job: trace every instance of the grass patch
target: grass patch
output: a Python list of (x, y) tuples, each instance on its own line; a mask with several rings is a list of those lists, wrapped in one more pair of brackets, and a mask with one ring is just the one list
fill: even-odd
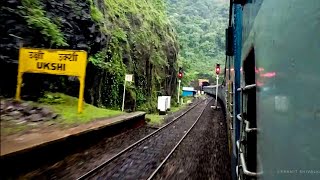
[(176, 112), (182, 109), (188, 105), (186, 104), (181, 104), (183, 105), (172, 107), (171, 106), (170, 112)]
[(156, 114), (146, 114), (146, 119), (150, 119), (150, 121), (148, 123), (152, 125), (161, 125), (164, 121), (164, 116), (163, 116)]
[(22, 132), (28, 129), (29, 127), (25, 125), (21, 125), (10, 123), (5, 123), (1, 122), (1, 136), (5, 136), (18, 133), (21, 132)]
[(63, 124), (79, 124), (89, 122), (98, 118), (106, 117), (110, 117), (122, 114), (124, 113), (120, 111), (101, 108), (96, 107), (92, 105), (84, 103), (84, 108), (82, 113), (81, 114), (77, 113), (78, 99), (78, 98), (73, 97), (60, 93), (49, 93), (47, 94), (46, 94), (45, 98), (40, 99), (40, 103), (36, 103), (39, 105), (43, 105), (50, 108), (57, 113), (61, 115), (59, 119), (59, 121)]
[[(164, 117), (166, 116), (155, 114), (146, 114), (146, 118), (150, 120), (148, 123), (152, 125), (159, 125), (163, 124), (164, 120)], [(187, 103), (185, 103), (179, 106), (172, 106), (170, 110), (170, 112), (172, 112), (173, 113), (178, 111), (184, 108), (189, 104)], [(192, 100), (192, 97), (187, 97), (189, 98), (185, 98), (188, 100)]]
[(188, 100), (190, 102), (191, 100), (191, 103), (194, 98), (195, 97), (183, 97), (182, 100), (183, 98), (182, 102), (183, 100), (183, 105), (187, 104)]
[(35, 107), (42, 107), (47, 108), (51, 110), (55, 113), (59, 115), (57, 119), (54, 119), (37, 122), (32, 122), (28, 120), (24, 122), (18, 117), (12, 117), (5, 115), (1, 115), (1, 137), (25, 132), (34, 129), (42, 129), (52, 125), (55, 126), (66, 128), (81, 124), (90, 122), (99, 118), (106, 118), (116, 116), (124, 113), (118, 110), (112, 110), (103, 108), (99, 108), (89, 104), (84, 103), (83, 113), (79, 114), (77, 111), (78, 102), (78, 98), (73, 97), (60, 93), (46, 93), (45, 96), (36, 102), (29, 101), (27, 102), (25, 101), (21, 103), (27, 103), (30, 108)]
[(175, 106), (172, 106), (170, 111), (172, 112), (176, 112), (186, 107), (189, 103), (186, 102), (189, 102), (187, 101), (192, 102), (193, 98), (194, 97), (183, 97), (183, 105), (182, 103), (179, 107), (179, 105)]

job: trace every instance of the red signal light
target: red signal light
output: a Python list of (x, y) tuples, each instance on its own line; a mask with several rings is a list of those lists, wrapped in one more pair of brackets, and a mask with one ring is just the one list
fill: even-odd
[(216, 74), (219, 75), (220, 73), (220, 64), (216, 64)]
[(182, 79), (183, 75), (183, 72), (182, 67), (179, 67), (178, 78), (181, 79)]

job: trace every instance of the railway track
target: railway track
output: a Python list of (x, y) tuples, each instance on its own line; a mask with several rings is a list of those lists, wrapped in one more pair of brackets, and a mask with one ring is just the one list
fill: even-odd
[(207, 105), (212, 99), (212, 98), (201, 101), (190, 108), (187, 111), (175, 118), (170, 122), (151, 134), (133, 144), (98, 166), (85, 174), (78, 178), (78, 180), (89, 179), (151, 179), (165, 163), (171, 155), (195, 125), (203, 113)]

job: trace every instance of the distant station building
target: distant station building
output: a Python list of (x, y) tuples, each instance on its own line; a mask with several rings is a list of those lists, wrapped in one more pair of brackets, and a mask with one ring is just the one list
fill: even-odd
[(183, 87), (182, 90), (182, 97), (191, 97), (195, 96), (197, 91), (193, 89), (195, 88), (192, 87)]

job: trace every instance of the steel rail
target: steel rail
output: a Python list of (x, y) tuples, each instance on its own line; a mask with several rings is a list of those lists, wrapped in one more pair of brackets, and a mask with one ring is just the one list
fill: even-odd
[(104, 166), (105, 166), (120, 156), (126, 152), (130, 150), (141, 143), (150, 138), (161, 131), (166, 128), (174, 122), (179, 119), (197, 106), (201, 103), (205, 101), (206, 100), (201, 100), (201, 101), (197, 103), (188, 109), (188, 110), (176, 117), (174, 119), (163, 126), (150, 134), (139, 140), (133, 144), (121, 151), (115, 155), (98, 166), (94, 168), (88, 172), (76, 179), (78, 180), (82, 180), (89, 177), (99, 170)]
[(189, 129), (183, 136), (175, 146), (166, 157), (157, 168), (149, 177), (148, 180), (151, 180), (158, 172), (161, 168), (171, 156), (173, 153), (185, 138), (194, 127), (199, 120), (200, 118), (203, 114), (203, 113), (207, 107), (208, 105), (212, 100), (210, 100), (203, 109), (200, 114), (192, 125)]

